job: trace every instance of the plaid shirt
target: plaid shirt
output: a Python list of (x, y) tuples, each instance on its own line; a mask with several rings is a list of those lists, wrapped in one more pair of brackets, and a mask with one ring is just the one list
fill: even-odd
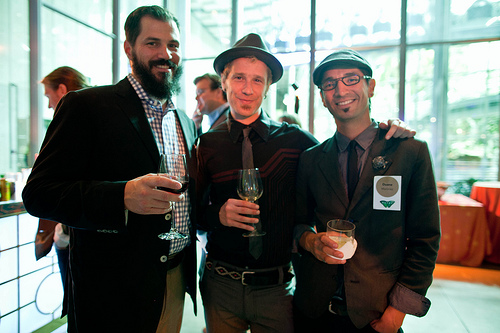
[[(175, 107), (171, 100), (168, 100), (164, 111), (160, 101), (153, 98), (145, 92), (143, 88), (135, 78), (130, 73), (127, 77), (141, 101), (149, 123), (153, 131), (159, 152), (164, 153), (186, 154), (181, 126), (176, 116)], [(189, 215), (191, 208), (188, 191), (184, 192), (185, 199), (175, 204), (174, 215), (173, 219), (179, 232), (189, 235), (191, 226)], [(188, 238), (184, 240), (171, 240), (170, 254), (178, 253), (192, 242)]]

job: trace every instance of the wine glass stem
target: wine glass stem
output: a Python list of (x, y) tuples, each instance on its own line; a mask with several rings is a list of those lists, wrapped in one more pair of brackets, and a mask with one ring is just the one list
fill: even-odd
[(170, 231), (177, 231), (176, 227), (175, 227), (174, 210), (175, 206), (173, 202), (171, 202), (171, 212), (170, 210), (171, 218), (171, 226)]

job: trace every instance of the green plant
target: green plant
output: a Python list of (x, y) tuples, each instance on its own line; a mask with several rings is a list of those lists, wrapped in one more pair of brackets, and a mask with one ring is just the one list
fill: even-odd
[(469, 179), (456, 182), (450, 188), (450, 189), (453, 193), (462, 194), (468, 197), (469, 197), (471, 192), (472, 186), (475, 182), (480, 181), (480, 180), (472, 178), (469, 178)]

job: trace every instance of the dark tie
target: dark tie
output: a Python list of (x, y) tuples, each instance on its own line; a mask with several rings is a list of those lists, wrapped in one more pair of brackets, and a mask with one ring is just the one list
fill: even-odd
[(242, 155), (243, 169), (252, 169), (254, 168), (253, 157), (252, 146), (251, 142), (249, 138), (249, 134), (252, 129), (251, 127), (247, 127), (243, 129), (243, 133), (244, 137), (242, 145)]
[[(247, 127), (243, 129), (243, 134), (244, 138), (242, 144), (242, 160), (244, 169), (254, 169), (253, 156), (252, 145), (250, 140), (248, 136), (251, 130), (251, 127)], [(249, 237), (249, 251), (252, 256), (256, 259), (258, 259), (262, 253), (262, 237), (258, 236)]]
[(348, 169), (347, 173), (348, 185), (347, 183), (348, 189), (348, 194), (349, 200), (351, 200), (357, 184), (358, 182), (358, 160), (356, 148), (357, 144), (355, 140), (353, 140), (349, 143), (348, 150)]

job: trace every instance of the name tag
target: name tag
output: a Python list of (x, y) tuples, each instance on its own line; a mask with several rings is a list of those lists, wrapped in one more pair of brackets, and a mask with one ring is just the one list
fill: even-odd
[(401, 211), (401, 184), (402, 176), (375, 176), (374, 179), (373, 190), (374, 188), (373, 199), (373, 210), (382, 210)]

